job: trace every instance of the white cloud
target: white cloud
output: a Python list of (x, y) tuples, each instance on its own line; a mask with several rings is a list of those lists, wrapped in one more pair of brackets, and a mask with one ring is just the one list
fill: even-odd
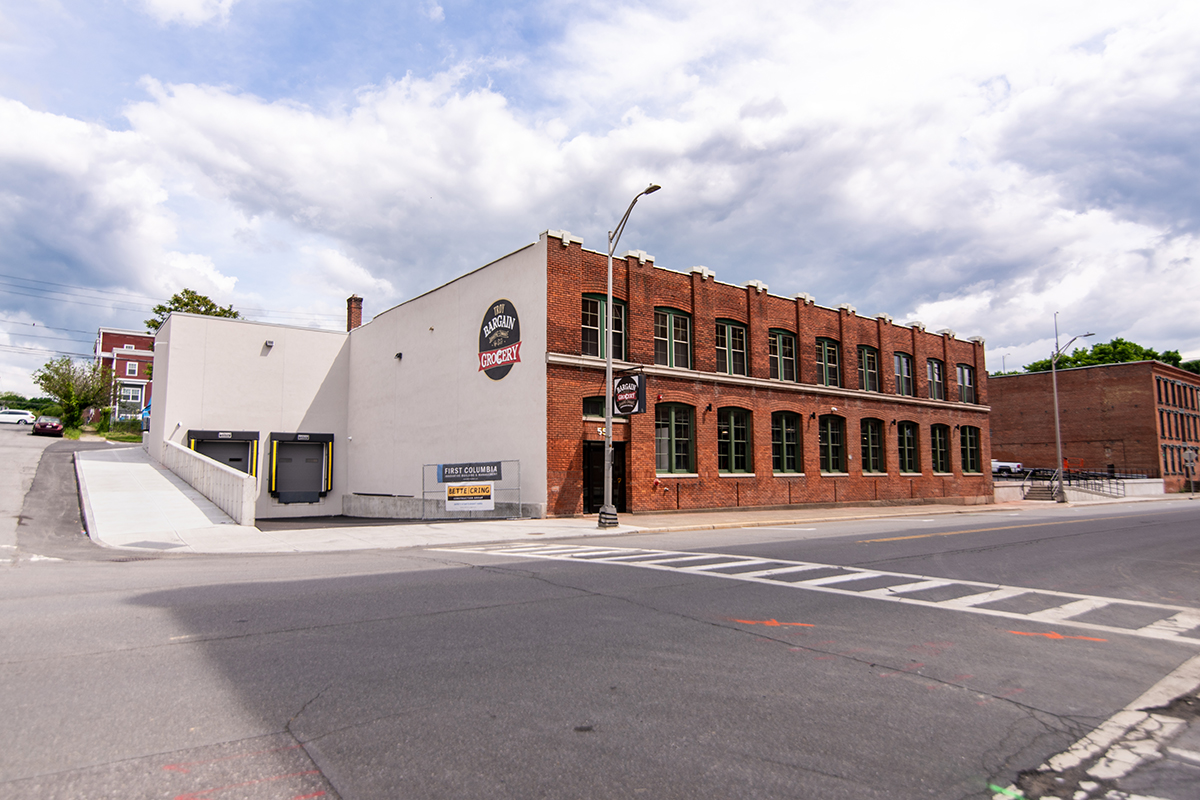
[(223, 21), (228, 20), (231, 8), (239, 0), (140, 0), (147, 12), (161, 23), (177, 23), (196, 26), (217, 18)]
[[(634, 193), (653, 180), (665, 190), (640, 204), (622, 244), (653, 251), (662, 267), (710, 266), (731, 283), (761, 277), (780, 295), (810, 290), (823, 305), (841, 303), (987, 338), (990, 357), (1043, 350), (1052, 316), (1154, 346), (1200, 357), (1200, 328), (1184, 298), (1195, 297), (1200, 216), (1200, 14), (1174, 2), (1021, 2), (999, 6), (917, 2), (780, 4), (736, 9), (716, 0), (631, 4), (572, 3), (562, 40), (514, 58), (452, 63), (443, 72), (384, 81), (360, 89), (344, 107), (266, 100), (230, 87), (144, 81), (148, 98), (126, 108), (130, 130), (121, 132), (0, 102), (0, 235), (36, 263), (62, 263), (93, 277), (166, 293), (178, 279), (245, 306), (338, 314), (351, 291), (395, 303), (526, 243), (544, 228), (570, 228), (594, 248)], [(228, 16), (234, 0), (147, 2), (158, 19), (193, 25)], [(421, 6), (434, 22), (445, 19), (440, 4)]]

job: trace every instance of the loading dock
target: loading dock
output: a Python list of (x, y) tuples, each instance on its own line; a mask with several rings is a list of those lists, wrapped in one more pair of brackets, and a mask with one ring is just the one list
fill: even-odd
[(253, 476), (258, 475), (259, 431), (188, 430), (187, 441), (189, 448), (230, 467)]
[(332, 489), (333, 434), (323, 433), (289, 433), (271, 432), (270, 437), (269, 468), (269, 493), (281, 503), (316, 503)]

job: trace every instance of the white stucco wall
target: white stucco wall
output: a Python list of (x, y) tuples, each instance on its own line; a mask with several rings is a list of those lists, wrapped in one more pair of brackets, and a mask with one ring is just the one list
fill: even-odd
[[(260, 431), (258, 475), (260, 488), (255, 511), (258, 518), (341, 514), (341, 496), (346, 490), (346, 418), (349, 375), (349, 337), (345, 332), (327, 331), (187, 314), (172, 313), (155, 337), (154, 394), (151, 418), (149, 453), (159, 454), (164, 437), (180, 444), (189, 429)], [(279, 504), (265, 491), (270, 432), (334, 433), (333, 490), (317, 504)]]
[[(546, 504), (546, 336), (547, 332), (546, 239), (540, 241), (421, 296), (386, 311), (351, 333), (348, 440), (349, 485), (352, 492), (422, 497), (422, 464), (520, 460), (522, 503)], [(521, 359), (502, 380), (495, 381), (479, 370), (479, 339), (482, 320), (494, 302), (509, 299), (520, 317)]]

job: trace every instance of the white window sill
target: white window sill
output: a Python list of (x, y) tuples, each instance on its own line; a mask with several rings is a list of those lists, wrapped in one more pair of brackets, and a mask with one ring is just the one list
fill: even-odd
[(660, 479), (677, 478), (699, 478), (699, 473), (673, 473), (657, 472), (656, 477)]
[(718, 475), (721, 478), (755, 478), (757, 474), (750, 472), (746, 473), (730, 472), (719, 472)]

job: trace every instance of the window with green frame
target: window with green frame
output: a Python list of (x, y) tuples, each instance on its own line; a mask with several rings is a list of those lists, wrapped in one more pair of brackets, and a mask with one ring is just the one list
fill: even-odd
[(740, 323), (726, 320), (717, 320), (715, 333), (716, 367), (718, 372), (736, 375), (747, 375), (747, 331), (745, 326)]
[(835, 340), (824, 338), (817, 338), (816, 346), (817, 384), (835, 387), (841, 386), (840, 375), (839, 343)]
[(883, 424), (881, 420), (875, 419), (863, 419), (860, 424), (862, 444), (862, 469), (864, 473), (880, 473), (885, 472), (883, 437)]
[(873, 347), (867, 346), (858, 346), (858, 361), (859, 389), (876, 392), (880, 391), (879, 378), (879, 352)]
[(978, 403), (977, 398), (975, 382), (975, 372), (972, 366), (964, 364), (957, 364), (957, 377), (959, 388), (959, 398), (961, 402), (968, 403)]
[(934, 473), (950, 473), (952, 469), (950, 461), (950, 430), (948, 426), (939, 424), (931, 425), (931, 465)]
[(898, 423), (897, 429), (898, 449), (898, 468), (901, 473), (919, 473), (920, 469), (918, 444), (919, 430), (917, 423), (910, 421), (903, 421)]
[(824, 473), (845, 473), (844, 428), (844, 420), (841, 416), (825, 415), (818, 418), (818, 437), (820, 469)]
[[(581, 355), (607, 358), (607, 353), (602, 332), (607, 327), (607, 297), (603, 295), (584, 295), (582, 299), (581, 328)], [(611, 340), (613, 358), (617, 360), (625, 360), (625, 304), (614, 298), (613, 309), (613, 333)]]
[(741, 408), (720, 408), (718, 412), (717, 446), (718, 454), (718, 471), (730, 473), (748, 473), (753, 471), (751, 452), (751, 413)]
[(941, 400), (945, 399), (945, 370), (944, 363), (940, 360), (930, 358), (927, 362), (927, 373), (930, 399)]
[(798, 376), (796, 365), (796, 337), (789, 332), (780, 330), (771, 330), (769, 334), (769, 348), (770, 378), (788, 381), (798, 381)]
[(599, 417), (603, 418), (605, 415), (605, 399), (602, 395), (601, 396), (587, 397), (583, 398), (582, 403), (583, 416), (588, 417)]
[(657, 473), (691, 473), (695, 471), (693, 431), (693, 419), (694, 411), (691, 406), (671, 403), (658, 403), (655, 409), (655, 447), (656, 469)]
[(981, 473), (980, 444), (980, 429), (972, 426), (960, 426), (961, 468), (963, 473)]
[(677, 310), (665, 308), (655, 309), (654, 323), (655, 364), (691, 369), (691, 320), (689, 315)]
[(896, 387), (896, 393), (905, 396), (915, 396), (915, 382), (913, 370), (913, 357), (906, 353), (896, 352), (894, 356), (894, 360)]
[(802, 471), (802, 463), (800, 447), (800, 419), (797, 414), (789, 412), (775, 412), (772, 416), (772, 451), (773, 471), (777, 473), (798, 473)]

